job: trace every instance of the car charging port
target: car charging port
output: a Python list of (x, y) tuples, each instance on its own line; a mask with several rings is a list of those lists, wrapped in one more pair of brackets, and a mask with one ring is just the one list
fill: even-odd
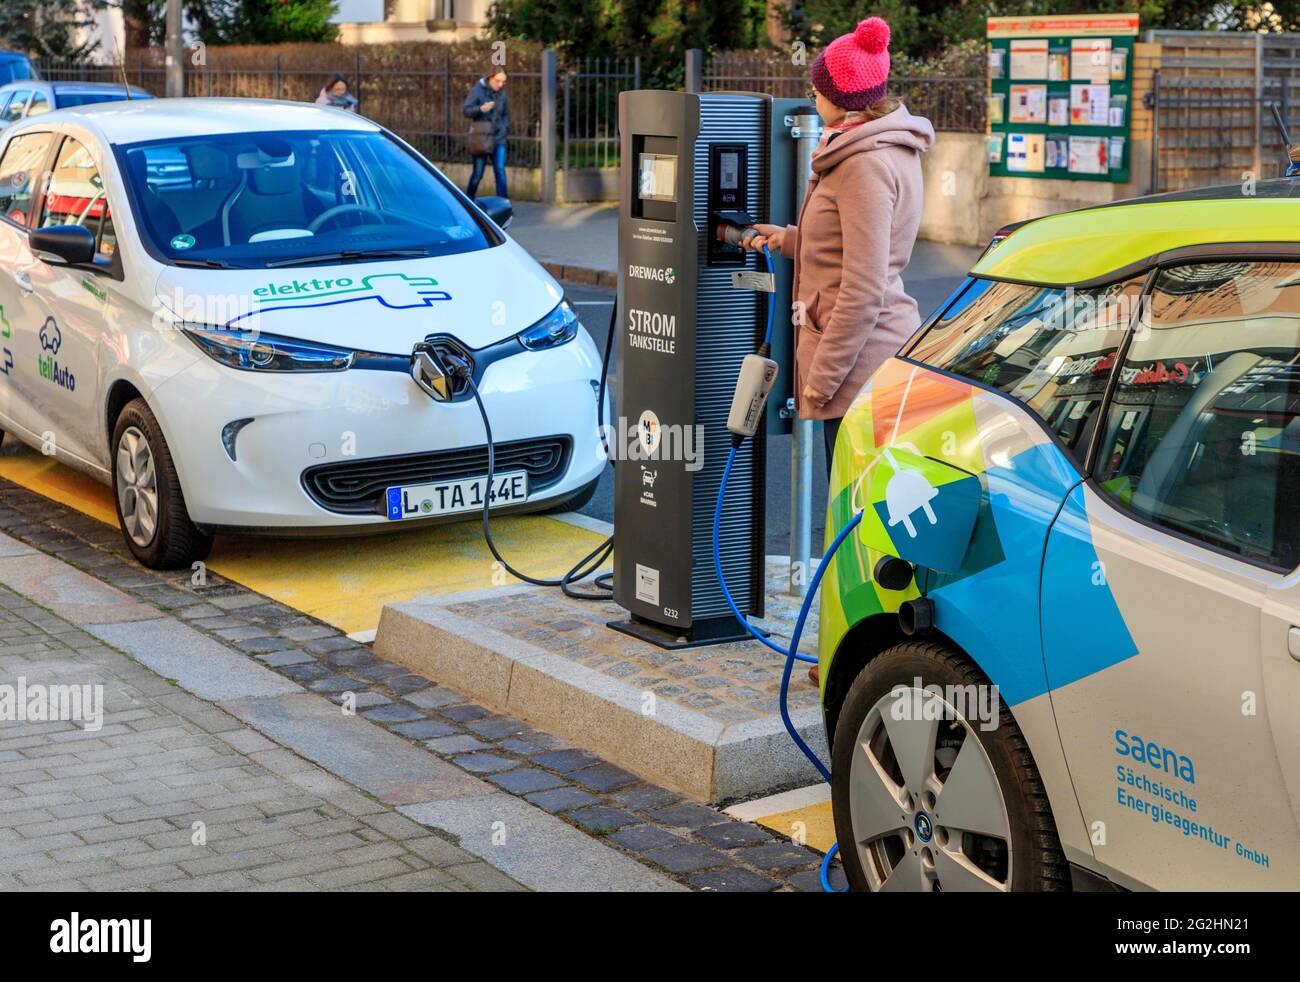
[(919, 637), (927, 634), (934, 628), (934, 604), (932, 600), (924, 597), (906, 601), (900, 605), (898, 614), (900, 630), (909, 637)]
[(893, 591), (900, 591), (905, 589), (912, 583), (914, 572), (912, 565), (899, 557), (885, 555), (881, 557), (877, 562), (873, 570), (873, 578), (878, 585), (885, 589)]

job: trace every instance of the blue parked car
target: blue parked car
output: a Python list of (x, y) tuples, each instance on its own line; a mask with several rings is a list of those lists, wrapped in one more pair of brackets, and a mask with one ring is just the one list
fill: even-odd
[(0, 85), (16, 81), (40, 79), (40, 75), (28, 56), (19, 51), (0, 49)]

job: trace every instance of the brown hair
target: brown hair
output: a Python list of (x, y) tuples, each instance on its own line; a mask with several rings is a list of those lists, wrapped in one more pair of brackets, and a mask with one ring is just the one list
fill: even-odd
[(864, 119), (868, 121), (880, 118), (899, 109), (903, 104), (900, 98), (892, 94), (887, 94), (866, 109), (862, 111)]
[(508, 74), (505, 65), (492, 63), (488, 66), (485, 72), (484, 79), (489, 80), (500, 74)]

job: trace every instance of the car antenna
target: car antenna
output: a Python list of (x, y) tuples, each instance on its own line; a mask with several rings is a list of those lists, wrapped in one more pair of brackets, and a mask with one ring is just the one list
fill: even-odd
[(1288, 129), (1280, 111), (1278, 102), (1274, 101), (1270, 105), (1274, 121), (1283, 142), (1285, 177), (1294, 177), (1300, 175), (1300, 147), (1291, 142)]
[(125, 61), (126, 57), (126, 50), (123, 46), (119, 63), (119, 67), (123, 80), (126, 96), (126, 101), (131, 101), (132, 98), (131, 89), (128, 78)]

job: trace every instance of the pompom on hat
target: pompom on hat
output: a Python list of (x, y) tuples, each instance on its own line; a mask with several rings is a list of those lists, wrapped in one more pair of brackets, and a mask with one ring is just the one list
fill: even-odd
[(865, 110), (885, 96), (890, 65), (889, 51), (890, 31), (888, 24), (881, 17), (871, 17), (859, 22), (855, 30), (832, 41), (815, 59), (810, 71), (811, 84), (824, 96), (840, 108), (847, 110)]

